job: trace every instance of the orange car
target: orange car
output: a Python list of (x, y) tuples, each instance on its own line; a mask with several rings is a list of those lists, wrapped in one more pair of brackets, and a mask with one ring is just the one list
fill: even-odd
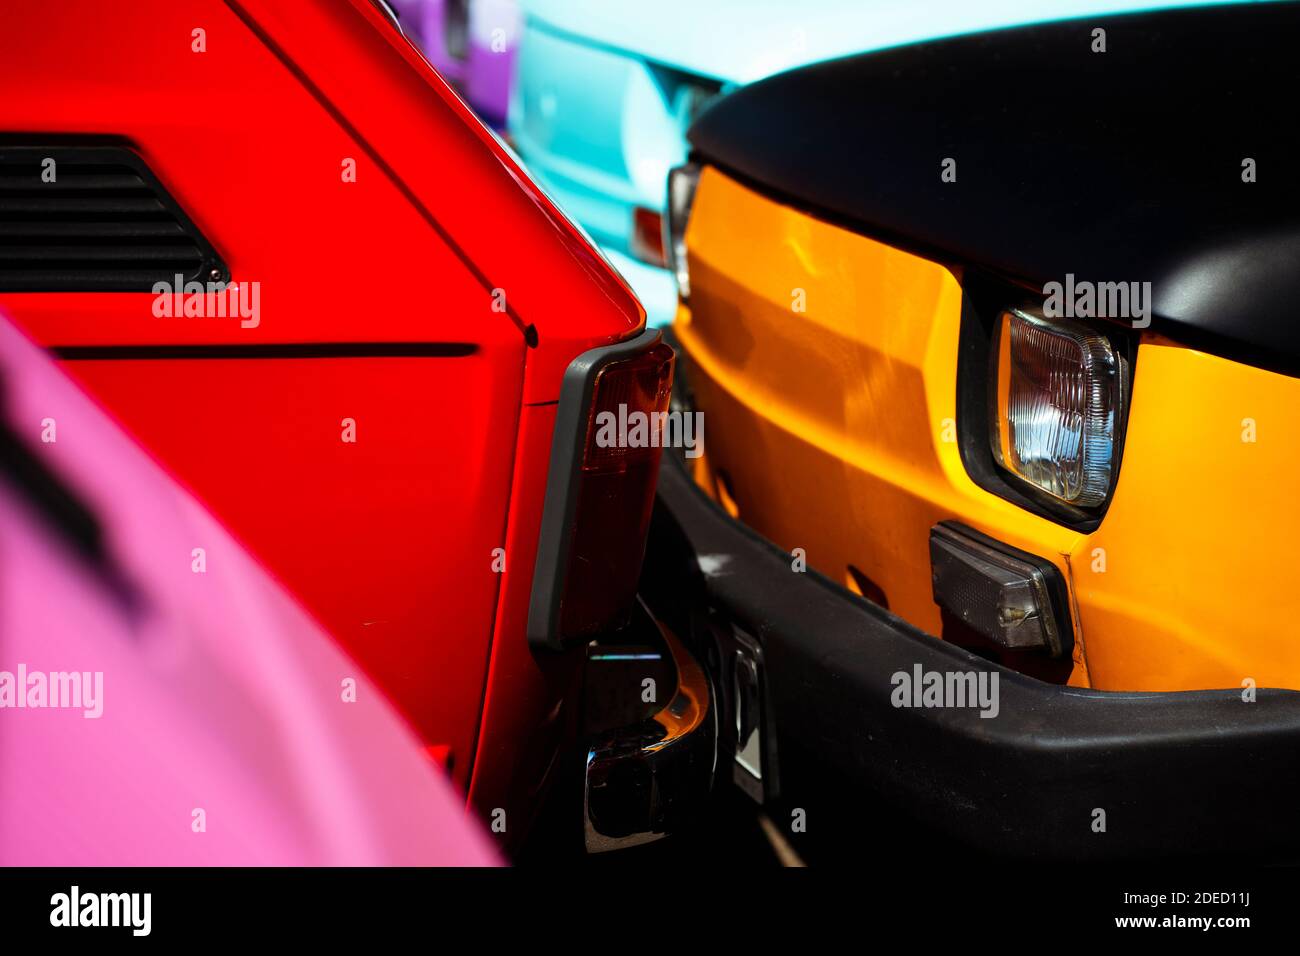
[(1295, 124), (1247, 103), (1255, 92), (1295, 87), (1296, 4), (1261, 4), (1091, 18), (921, 44), (796, 70), (725, 97), (692, 127), (693, 162), (671, 176), (671, 245), (680, 284), (678, 406), (702, 412), (708, 426), (704, 456), (665, 469), (655, 566), (694, 556), (698, 605), (709, 609), (737, 751), (736, 775), (756, 796), (806, 809), (849, 781), (987, 849), (1075, 858), (1245, 847), (1270, 855), (1296, 851), (1300, 837), (1277, 832), (1300, 790), (1300, 601), (1292, 581), (1300, 512), (1293, 479), (1300, 461), (1300, 334), (1290, 316), (1300, 289), (1300, 190), (1287, 165), (1299, 146)]

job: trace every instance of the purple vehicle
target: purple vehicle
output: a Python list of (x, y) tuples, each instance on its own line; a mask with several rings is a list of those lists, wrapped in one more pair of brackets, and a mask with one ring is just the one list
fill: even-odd
[(458, 89), (484, 122), (496, 129), (504, 129), (522, 21), (517, 0), (390, 0), (404, 32), (422, 49), (432, 66)]
[(0, 866), (273, 865), (490, 865), (498, 856), (444, 776), (383, 696), (326, 634), (209, 514), (8, 321), (0, 317)]

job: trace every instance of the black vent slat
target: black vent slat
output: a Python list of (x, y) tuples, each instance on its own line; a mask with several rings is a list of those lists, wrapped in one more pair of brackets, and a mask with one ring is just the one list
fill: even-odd
[(166, 207), (158, 200), (152, 197), (102, 197), (75, 194), (62, 196), (52, 195), (45, 197), (11, 197), (0, 194), (0, 221), (21, 216), (36, 218), (56, 215), (62, 217), (82, 215), (135, 217), (142, 216), (161, 216), (167, 213)]
[(74, 191), (93, 191), (132, 192), (149, 195), (153, 192), (146, 182), (137, 174), (129, 172), (82, 175), (67, 172), (57, 177), (54, 182), (43, 182), (38, 174), (11, 175), (0, 169), (0, 196), (15, 193), (35, 195)]
[[(136, 153), (126, 147), (105, 145), (63, 146), (13, 144), (0, 139), (0, 291), (149, 291), (160, 281), (172, 284), (179, 273), (185, 282), (230, 278), (216, 251)], [(54, 182), (45, 182), (46, 159), (54, 159)]]
[(54, 261), (77, 262), (109, 262), (120, 261), (130, 263), (155, 262), (188, 262), (196, 264), (202, 260), (202, 254), (191, 245), (161, 246), (150, 245), (94, 246), (63, 245), (55, 246), (13, 246), (0, 244), (0, 270), (9, 264), (24, 262), (37, 263)]
[[(100, 161), (90, 158), (85, 148), (79, 151), (81, 155), (72, 158), (74, 163), (66, 167), (58, 164), (71, 152), (67, 149), (54, 147), (47, 149), (25, 146), (8, 148), (0, 144), (0, 148), (11, 154), (0, 170), (0, 178), (30, 176), (41, 177), (46, 168), (46, 159), (55, 159), (55, 171), (62, 175), (67, 172), (77, 176), (90, 176), (104, 174), (138, 173), (139, 168), (133, 155), (130, 162), (120, 161), (116, 162)], [(104, 149), (107, 147), (88, 147), (87, 149)]]
[(0, 221), (0, 244), (12, 241), (45, 240), (60, 238), (79, 240), (90, 238), (165, 238), (172, 237), (185, 238), (186, 234), (182, 226), (174, 221), (146, 220), (134, 221), (125, 220), (98, 222), (72, 220), (68, 221)]
[(78, 292), (99, 291), (112, 292), (151, 291), (156, 282), (174, 283), (174, 275), (160, 275), (152, 270), (108, 270), (100, 268), (79, 267), (75, 268), (40, 269), (26, 270), (23, 275), (35, 286), (43, 291), (74, 291)]

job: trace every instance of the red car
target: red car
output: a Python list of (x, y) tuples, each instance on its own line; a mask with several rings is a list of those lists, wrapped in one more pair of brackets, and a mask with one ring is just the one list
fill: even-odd
[[(590, 426), (598, 409), (665, 410), (674, 360), (623, 281), (550, 202), (371, 0), (135, 0), (129, 3), (14, 4), (0, 33), (0, 306), (42, 344), (273, 571), (384, 689), (502, 839), (514, 842), (525, 830), (576, 731), (585, 644), (617, 630), (633, 613), (660, 449), (598, 446)], [(690, 720), (668, 717), (605, 741), (589, 761), (599, 795), (587, 803), (599, 839), (662, 831), (676, 810), (653, 802), (639, 773), (609, 775), (606, 759), (659, 768), (675, 739), (707, 727), (709, 691), (698, 682), (664, 695), (672, 707), (693, 700)]]

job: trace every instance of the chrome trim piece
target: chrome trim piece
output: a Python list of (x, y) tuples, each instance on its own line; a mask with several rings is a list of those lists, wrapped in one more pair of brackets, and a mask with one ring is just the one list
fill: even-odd
[(706, 674), (668, 627), (655, 623), (677, 669), (677, 686), (668, 704), (648, 720), (604, 733), (590, 743), (586, 762), (584, 794), (584, 838), (587, 852), (596, 853), (648, 843), (663, 837), (691, 819), (710, 794), (717, 767), (717, 719), (713, 701), (713, 690)]

